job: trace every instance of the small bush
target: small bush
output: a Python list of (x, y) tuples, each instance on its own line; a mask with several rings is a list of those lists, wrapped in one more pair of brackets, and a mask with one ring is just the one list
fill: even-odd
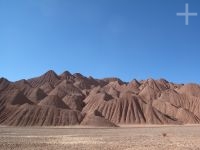
[(162, 136), (165, 137), (167, 136), (167, 133), (162, 133)]

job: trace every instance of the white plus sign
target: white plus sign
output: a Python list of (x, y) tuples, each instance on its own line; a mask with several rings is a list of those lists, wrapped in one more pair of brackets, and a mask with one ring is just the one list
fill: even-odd
[(189, 25), (189, 16), (196, 16), (199, 14), (195, 13), (189, 13), (189, 6), (186, 2), (185, 6), (185, 10), (186, 8), (185, 13), (177, 13), (177, 16), (185, 16), (185, 25)]

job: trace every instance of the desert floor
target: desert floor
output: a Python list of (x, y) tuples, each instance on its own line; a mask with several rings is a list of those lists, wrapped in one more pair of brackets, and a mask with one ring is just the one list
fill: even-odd
[(138, 150), (160, 150), (164, 149), (169, 150), (176, 150), (174, 149), (183, 150), (189, 149), (194, 150), (200, 150), (200, 125), (189, 125), (185, 126), (124, 126), (117, 128), (108, 128), (76, 127), (13, 127), (0, 126), (0, 150), (24, 150), (22, 149), (30, 150), (71, 150), (69, 149), (78, 150), (95, 150), (93, 149), (102, 150), (129, 150), (133, 149)]

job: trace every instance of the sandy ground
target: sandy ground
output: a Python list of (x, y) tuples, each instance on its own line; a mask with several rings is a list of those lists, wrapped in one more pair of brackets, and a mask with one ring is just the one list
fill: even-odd
[(65, 150), (95, 150), (93, 149), (102, 150), (166, 150), (200, 150), (200, 126), (196, 125), (191, 125), (189, 126), (123, 126), (119, 128), (93, 128), (77, 127), (73, 128), (67, 127), (57, 127), (59, 128), (51, 127), (33, 127), (31, 128), (27, 127), (23, 128), (17, 127), (10, 127), (0, 126), (0, 149), (3, 150)]

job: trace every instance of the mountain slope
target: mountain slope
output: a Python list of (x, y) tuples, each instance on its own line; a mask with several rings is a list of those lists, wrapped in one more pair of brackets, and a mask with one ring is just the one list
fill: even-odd
[(42, 75), (31, 79), (12, 82), (4, 78), (0, 78), (0, 124), (5, 125), (21, 126), (48, 125), (76, 125), (111, 126), (113, 127), (122, 124), (196, 124), (200, 123), (200, 86), (197, 84), (177, 84), (169, 82), (164, 79), (156, 80), (150, 79), (139, 81), (135, 79), (127, 83), (117, 78), (113, 78), (95, 79), (91, 77), (86, 77), (78, 73), (72, 74), (67, 71), (63, 72), (61, 75), (57, 75), (54, 71), (50, 70)]

